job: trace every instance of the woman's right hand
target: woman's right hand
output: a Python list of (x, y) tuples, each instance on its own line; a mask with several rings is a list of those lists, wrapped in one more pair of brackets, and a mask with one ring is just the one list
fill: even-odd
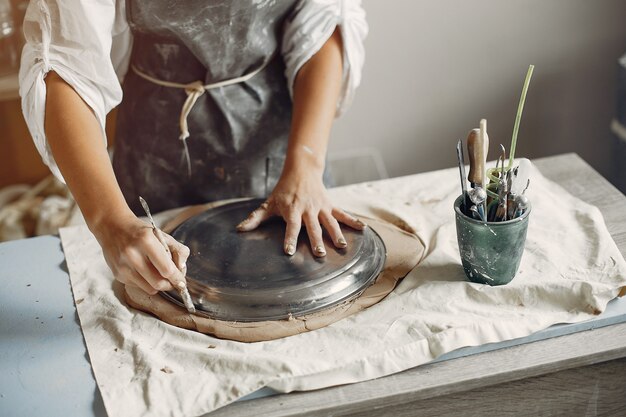
[(109, 216), (112, 217), (91, 228), (103, 251), (104, 257), (114, 276), (117, 280), (127, 285), (135, 286), (152, 296), (159, 291), (168, 291), (174, 289), (179, 282), (185, 282), (186, 262), (190, 252), (189, 248), (177, 241), (168, 234), (163, 233), (165, 240), (168, 245), (171, 255), (166, 251), (149, 224), (131, 214), (121, 217)]
[(169, 255), (149, 225), (136, 217), (128, 207), (116, 179), (106, 147), (102, 146), (104, 140), (102, 129), (94, 112), (74, 89), (52, 70), (44, 77), (47, 89), (44, 124), (46, 135), (55, 160), (79, 207), (89, 227), (102, 247), (104, 256), (116, 279), (125, 284), (135, 286), (150, 294), (170, 290), (178, 283), (185, 280), (185, 265), (190, 250), (170, 236), (164, 236), (172, 255)]
[(178, 283), (185, 280), (185, 265), (190, 250), (168, 235), (164, 236), (172, 255), (169, 255), (149, 225), (139, 219), (130, 211), (118, 184), (106, 148), (101, 144), (106, 141), (102, 134), (102, 129), (93, 111), (75, 90), (52, 70), (45, 78), (47, 90), (44, 122), (46, 135), (55, 160), (75, 199), (89, 227), (102, 247), (104, 256), (116, 279), (125, 284), (135, 286), (150, 294), (170, 290)]

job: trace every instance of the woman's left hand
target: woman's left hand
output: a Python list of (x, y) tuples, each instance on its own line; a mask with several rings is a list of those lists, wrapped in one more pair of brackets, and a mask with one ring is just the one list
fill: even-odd
[(254, 230), (264, 221), (273, 216), (280, 216), (286, 221), (286, 230), (283, 248), (286, 254), (293, 255), (296, 250), (299, 233), (304, 223), (314, 256), (322, 257), (326, 255), (322, 230), (324, 228), (335, 246), (339, 248), (345, 248), (347, 243), (340, 229), (339, 222), (358, 230), (365, 229), (365, 224), (332, 204), (322, 181), (327, 144), (333, 119), (336, 112), (339, 95), (342, 83), (342, 40), (340, 31), (337, 26), (332, 35), (318, 52), (305, 63), (298, 72), (294, 83), (293, 104), (293, 113), (285, 164), (279, 181), (267, 200), (236, 227), (241, 232)]
[(266, 201), (237, 226), (237, 231), (244, 232), (254, 230), (263, 222), (273, 216), (280, 216), (286, 221), (286, 230), (283, 248), (286, 255), (293, 255), (296, 250), (298, 237), (303, 223), (307, 231), (313, 254), (318, 257), (326, 256), (326, 251), (323, 238), (322, 227), (324, 228), (337, 248), (345, 248), (347, 244), (339, 225), (339, 221), (357, 230), (362, 230), (366, 227), (364, 223), (333, 205), (322, 181), (322, 176), (320, 172), (303, 172), (297, 169), (284, 170), (278, 183)]

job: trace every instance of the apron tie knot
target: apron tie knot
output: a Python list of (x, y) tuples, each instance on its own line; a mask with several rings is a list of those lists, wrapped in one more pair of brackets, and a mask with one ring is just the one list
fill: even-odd
[(180, 133), (179, 139), (183, 142), (184, 150), (184, 157), (187, 163), (187, 170), (190, 177), (191, 175), (191, 162), (186, 140), (190, 135), (187, 120), (188, 116), (199, 97), (200, 97), (208, 90), (231, 85), (247, 81), (263, 70), (272, 60), (273, 54), (258, 68), (243, 76), (214, 83), (210, 84), (203, 84), (203, 82), (198, 80), (190, 83), (184, 84), (158, 79), (147, 74), (140, 70), (133, 64), (131, 64), (131, 69), (142, 78), (155, 84), (166, 87), (183, 89), (187, 95), (182, 107), (179, 119)]
[(204, 84), (200, 81), (195, 81), (190, 83), (185, 86), (185, 90), (187, 97), (183, 104), (180, 115), (179, 122), (181, 132), (179, 139), (184, 141), (190, 136), (187, 119), (189, 114), (191, 110), (195, 104), (198, 98), (204, 94), (206, 90)]

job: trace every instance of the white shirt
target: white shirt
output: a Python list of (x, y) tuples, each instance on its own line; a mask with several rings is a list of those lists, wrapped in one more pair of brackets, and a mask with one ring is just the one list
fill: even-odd
[[(64, 181), (48, 145), (44, 128), (46, 89), (44, 78), (49, 71), (53, 70), (71, 86), (91, 108), (99, 121), (106, 147), (105, 121), (107, 113), (122, 101), (121, 81), (128, 70), (132, 41), (132, 35), (126, 19), (125, 0), (62, 0), (32, 0), (28, 7), (24, 22), (25, 45), (23, 50), (19, 78), (23, 114), (34, 142), (43, 160), (57, 178)], [(356, 89), (360, 83), (364, 54), (363, 42), (368, 32), (368, 28), (360, 0), (303, 0), (296, 6), (295, 13), (285, 24), (281, 50), (286, 67), (286, 75), (289, 91), (293, 94), (293, 86), (297, 72), (327, 41), (338, 25), (342, 36), (343, 48), (343, 65), (342, 86), (336, 114), (340, 115), (349, 107)]]

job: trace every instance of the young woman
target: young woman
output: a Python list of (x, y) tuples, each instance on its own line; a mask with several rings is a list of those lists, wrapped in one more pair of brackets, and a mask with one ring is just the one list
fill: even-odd
[[(323, 180), (328, 139), (333, 118), (346, 109), (359, 82), (364, 55), (362, 42), (368, 30), (359, 0), (196, 0), (192, 1), (134, 0), (87, 1), (83, 0), (31, 0), (24, 25), (27, 42), (21, 59), (20, 88), (24, 115), (39, 152), (54, 174), (67, 182), (116, 279), (152, 294), (159, 290), (168, 290), (182, 278), (189, 249), (167, 235), (171, 258), (147, 226), (137, 215), (143, 214), (137, 196), (143, 196), (154, 211), (234, 197), (267, 197), (266, 201), (237, 227), (241, 231), (251, 231), (270, 216), (282, 216), (286, 223), (284, 252), (293, 256), (301, 226), (305, 227), (315, 256), (325, 256), (322, 227), (337, 247), (346, 247), (338, 222), (359, 229), (364, 225), (330, 203)], [(106, 114), (120, 103), (112, 164), (107, 153), (104, 127)]]

